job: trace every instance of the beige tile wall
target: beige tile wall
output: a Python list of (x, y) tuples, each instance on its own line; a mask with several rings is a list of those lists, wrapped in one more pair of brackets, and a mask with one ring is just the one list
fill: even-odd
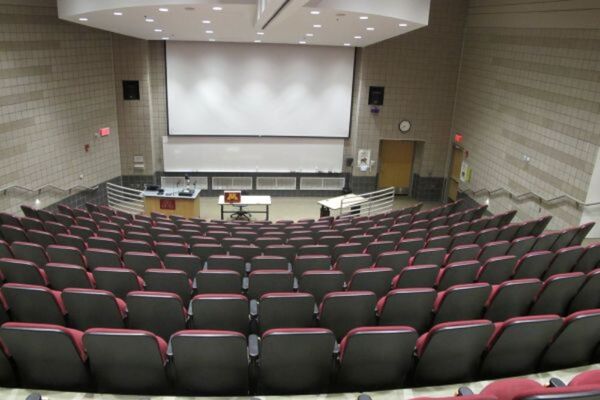
[[(585, 201), (600, 141), (600, 29), (546, 28), (526, 27), (536, 21), (532, 18), (518, 27), (484, 26), (478, 17), (485, 13), (487, 4), (503, 18), (501, 4), (508, 4), (508, 0), (497, 0), (492, 3), (474, 0), (470, 9), (469, 24), (465, 34), (464, 51), (457, 95), (453, 129), (464, 134), (464, 146), (470, 153), (468, 160), (473, 169), (472, 182), (464, 187), (473, 189), (505, 187), (516, 194), (533, 191), (549, 199), (565, 193)], [(546, 206), (534, 201), (517, 202), (506, 196), (491, 198), (490, 211), (497, 212), (513, 208), (519, 209), (518, 218), (528, 219), (552, 212), (554, 218), (550, 228), (560, 228), (580, 223), (581, 211), (568, 203)], [(491, 17), (486, 14), (486, 23), (493, 25)], [(530, 157), (532, 161), (526, 162), (524, 157)], [(477, 200), (485, 201), (483, 196)]]
[[(347, 155), (356, 158), (357, 149), (367, 148), (372, 150), (372, 159), (377, 160), (380, 139), (399, 139), (425, 141), (422, 150), (416, 155), (414, 172), (424, 176), (443, 177), (445, 173), (456, 83), (459, 69), (463, 33), (466, 16), (467, 0), (432, 0), (429, 26), (422, 29), (358, 50), (352, 132), (350, 140), (346, 147)], [(385, 102), (378, 115), (371, 114), (368, 99), (369, 86), (385, 86)], [(412, 130), (407, 134), (401, 134), (396, 126), (404, 117), (412, 122)], [(377, 174), (377, 165), (370, 172), (362, 173), (355, 168), (354, 175), (373, 176)]]
[[(61, 21), (57, 17), (56, 1), (52, 0), (0, 0), (0, 188), (12, 185), (21, 185), (34, 188), (49, 184), (61, 187), (70, 187), (78, 184), (90, 186), (121, 175), (120, 160), (115, 155), (119, 153), (119, 139), (115, 99), (111, 37), (108, 33)], [(12, 191), (7, 194), (0, 192), (0, 210), (18, 212), (20, 203), (33, 203), (36, 197), (40, 199), (40, 208), (66, 197), (65, 193), (51, 192), (29, 195), (23, 192)], [(113, 130), (109, 137), (97, 138), (93, 135), (100, 127), (109, 127)], [(90, 145), (89, 153), (83, 150), (86, 144)]]

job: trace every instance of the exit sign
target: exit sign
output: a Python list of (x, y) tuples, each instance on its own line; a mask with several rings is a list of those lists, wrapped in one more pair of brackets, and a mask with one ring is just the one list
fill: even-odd
[(104, 128), (100, 128), (99, 131), (99, 136), (104, 137), (110, 135), (110, 127), (106, 127)]

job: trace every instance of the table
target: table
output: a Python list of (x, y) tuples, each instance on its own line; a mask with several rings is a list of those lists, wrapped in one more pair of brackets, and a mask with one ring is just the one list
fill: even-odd
[(157, 191), (144, 191), (142, 194), (144, 201), (145, 213), (149, 215), (153, 212), (157, 212), (167, 215), (177, 215), (188, 218), (198, 217), (200, 214), (200, 201), (199, 199), (200, 189), (195, 189), (191, 196), (179, 196), (179, 190), (173, 191), (166, 191), (160, 195)]
[[(220, 195), (218, 200), (221, 210), (221, 219), (224, 219), (224, 214), (248, 213), (265, 214), (265, 220), (269, 220), (269, 208), (272, 203), (271, 196), (262, 196), (242, 195), (240, 203), (226, 203), (224, 200), (224, 195)], [(243, 208), (249, 206), (264, 206), (264, 210), (244, 210)], [(227, 206), (236, 208), (233, 210), (226, 210), (225, 207)]]
[(351, 207), (352, 213), (354, 213), (354, 207), (360, 208), (360, 204), (366, 201), (365, 198), (358, 195), (352, 194), (348, 194), (324, 200), (318, 202), (321, 206), (321, 216), (329, 216), (331, 211), (332, 210), (337, 211), (342, 209), (342, 201), (343, 203), (343, 208)]

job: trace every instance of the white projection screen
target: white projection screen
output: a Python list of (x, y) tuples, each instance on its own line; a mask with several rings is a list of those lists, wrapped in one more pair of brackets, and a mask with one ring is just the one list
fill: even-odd
[(169, 134), (173, 136), (236, 136), (345, 138), (349, 137), (354, 63), (354, 52), (353, 48), (291, 45), (190, 42), (179, 42), (169, 41), (166, 49)]

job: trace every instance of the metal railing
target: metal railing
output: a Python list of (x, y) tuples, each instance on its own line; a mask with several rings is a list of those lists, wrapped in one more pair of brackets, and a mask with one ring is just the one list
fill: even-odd
[(109, 206), (114, 209), (133, 214), (141, 214), (144, 210), (144, 199), (142, 195), (142, 191), (118, 185), (108, 182), (107, 185), (107, 197)]
[(36, 193), (40, 194), (46, 191), (56, 191), (71, 194), (74, 190), (81, 191), (94, 191), (98, 190), (99, 186), (98, 185), (90, 187), (82, 185), (77, 185), (67, 188), (62, 188), (52, 184), (48, 184), (37, 188), (30, 188), (20, 185), (13, 185), (2, 187), (0, 188), (0, 192), (6, 195), (10, 191), (14, 190), (25, 191), (31, 193)]
[(567, 194), (562, 194), (552, 198), (546, 198), (532, 191), (524, 192), (526, 193), (516, 194), (505, 188), (501, 187), (493, 190), (485, 189), (474, 190), (470, 189), (459, 190), (459, 192), (476, 197), (486, 194), (489, 198), (499, 195), (505, 194), (510, 198), (516, 201), (524, 201), (528, 199), (534, 199), (541, 205), (546, 205), (550, 206), (558, 204), (562, 202), (568, 202), (573, 204), (577, 209), (581, 209), (587, 207), (600, 205), (600, 202), (595, 202), (587, 203), (572, 196)]
[(370, 216), (391, 211), (392, 212), (395, 195), (395, 188), (393, 187), (388, 188), (376, 191), (357, 195), (342, 199), (340, 203), (339, 216)]

